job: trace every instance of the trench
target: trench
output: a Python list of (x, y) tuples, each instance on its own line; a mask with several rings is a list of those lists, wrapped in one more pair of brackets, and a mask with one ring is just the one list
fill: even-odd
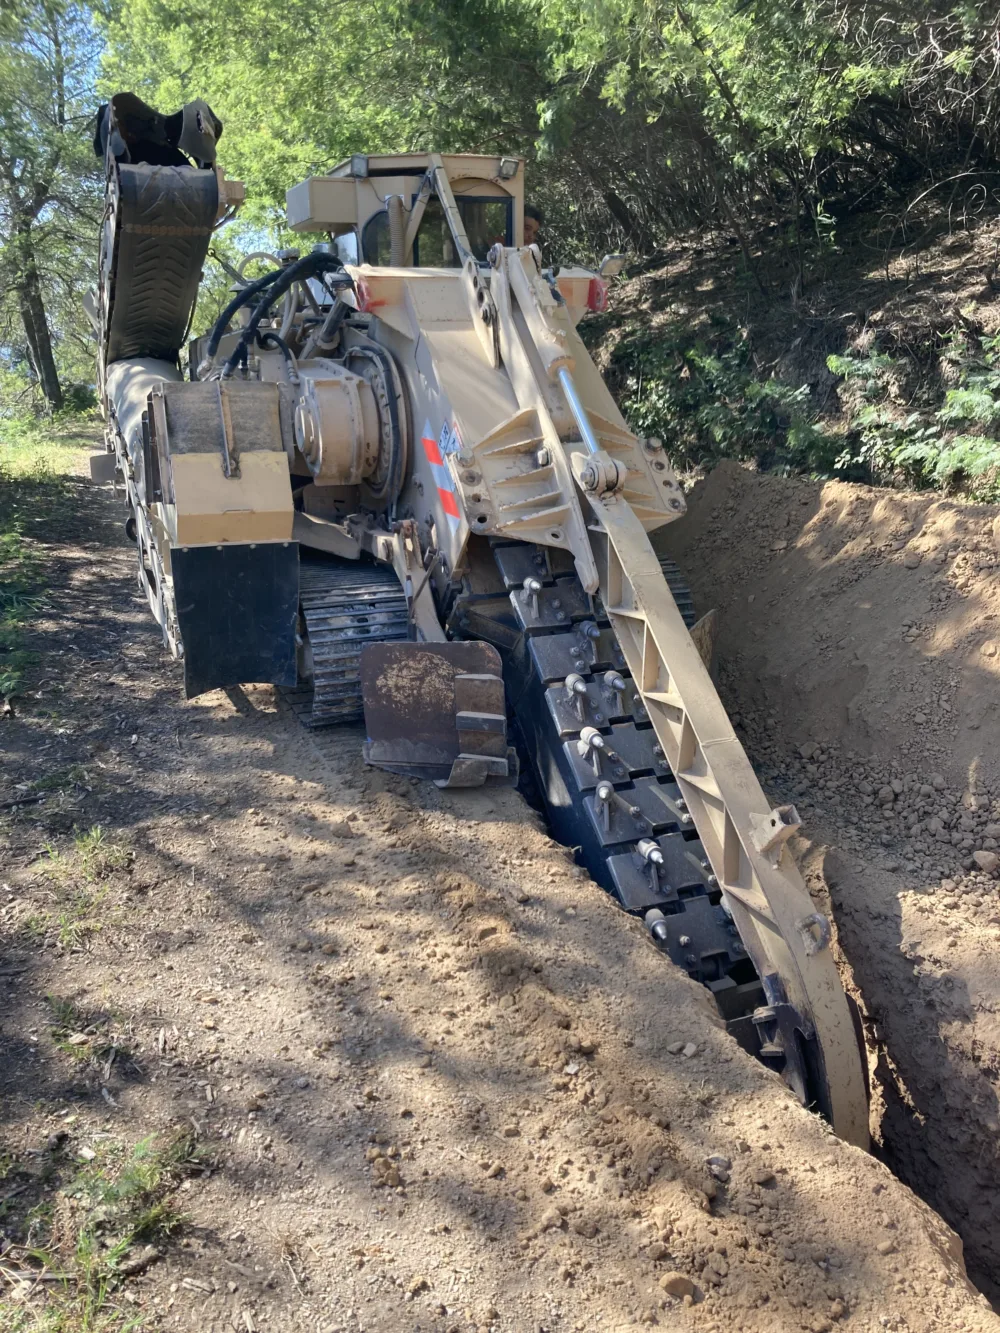
[[(1000, 818), (1000, 775), (992, 770), (1000, 724), (991, 705), (998, 682), (983, 669), (983, 650), (970, 652), (970, 623), (991, 630), (1000, 610), (987, 566), (960, 582), (951, 563), (957, 542), (980, 554), (979, 535), (995, 518), (995, 510), (834, 484), (822, 485), (760, 477), (726, 466), (695, 494), (689, 514), (661, 543), (687, 576), (700, 611), (715, 606), (721, 617), (713, 672), (724, 703), (769, 797), (798, 804), (806, 837), (796, 849), (810, 889), (834, 917), (845, 985), (861, 1007), (871, 1064), (873, 1153), (960, 1235), (970, 1280), (1000, 1309), (1000, 984), (997, 870), (976, 848), (997, 845), (986, 833)], [(916, 540), (927, 573), (916, 579), (903, 558)], [(862, 534), (873, 527), (896, 539), (873, 547)], [(950, 556), (939, 563), (934, 553), (947, 541)], [(935, 713), (922, 702), (930, 695), (939, 702)]]

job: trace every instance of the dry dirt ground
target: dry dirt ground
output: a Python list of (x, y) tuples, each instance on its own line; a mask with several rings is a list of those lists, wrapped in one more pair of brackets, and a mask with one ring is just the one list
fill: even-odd
[[(657, 955), (641, 928), (614, 908), (509, 789), (455, 796), (364, 769), (358, 728), (309, 737), (268, 687), (183, 701), (181, 681), (139, 599), (112, 496), (78, 480), (63, 525), (40, 539), (53, 586), (34, 638), (43, 658), (16, 716), (0, 721), (1, 802), (44, 796), (0, 815), (0, 1329), (78, 1332), (110, 1326), (216, 1333), (616, 1330), (643, 1324), (720, 1333), (1000, 1329), (985, 1299), (966, 1280), (957, 1236), (877, 1159), (839, 1142), (721, 1031), (704, 993)], [(987, 1262), (967, 1224), (988, 1203), (996, 1130), (989, 1047), (978, 1033), (992, 1015), (993, 880), (960, 871), (968, 849), (916, 834), (896, 853), (900, 811), (921, 808), (907, 774), (925, 775), (917, 751), (899, 757), (904, 790), (890, 807), (857, 799), (856, 846), (841, 838), (834, 898), (842, 939), (879, 1041), (876, 1123), (893, 1166), (942, 1198), (960, 1167), (968, 1250)], [(727, 681), (776, 784), (795, 777), (814, 829), (855, 811), (855, 799), (826, 775), (852, 772), (821, 719), (850, 705), (827, 690), (798, 692), (777, 670), (791, 593), (726, 628)], [(933, 746), (946, 786), (922, 803), (965, 813), (938, 708), (912, 742)], [(702, 593), (714, 554), (731, 559), (744, 534), (684, 545)], [(780, 538), (792, 549), (821, 511), (819, 492), (803, 486)], [(783, 696), (796, 702), (788, 737), (823, 745), (798, 776), (777, 729)], [(930, 611), (914, 644), (891, 638), (891, 656), (929, 654), (937, 699), (943, 694)], [(894, 723), (877, 742), (872, 720), (854, 776), (889, 767)], [(743, 503), (739, 479), (719, 482), (722, 507)], [(817, 659), (854, 630), (831, 626)], [(872, 816), (890, 841), (871, 859)], [(931, 876), (889, 867), (904, 853)], [(871, 559), (876, 573), (902, 562), (890, 552)]]
[(997, 877), (1000, 828), (1000, 526), (996, 508), (832, 483), (824, 485), (764, 476), (724, 463), (693, 495), (689, 514), (665, 534), (665, 545), (686, 572), (701, 608), (719, 608), (718, 669), (724, 696), (766, 784), (798, 805), (813, 843), (806, 858), (814, 884), (828, 882), (842, 946), (854, 976), (877, 1055), (873, 1127), (887, 1163), (941, 1212), (963, 1237), (970, 1274), (996, 1301), (1000, 1258), (1000, 1137), (1000, 905)]

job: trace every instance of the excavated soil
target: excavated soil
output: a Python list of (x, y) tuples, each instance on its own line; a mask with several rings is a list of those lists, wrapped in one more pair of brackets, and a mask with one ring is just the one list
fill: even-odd
[[(309, 737), (268, 687), (188, 701), (134, 587), (132, 550), (120, 544), (111, 497), (81, 482), (41, 546), (54, 586), (34, 639), (43, 661), (17, 716), (1, 721), (2, 801), (46, 795), (1, 817), (0, 987), (1, 1329), (35, 1329), (66, 1294), (36, 1280), (38, 1263), (21, 1246), (34, 1207), (69, 1220), (52, 1263), (71, 1263), (74, 1177), (106, 1161), (113, 1147), (184, 1132), (196, 1141), (201, 1168), (175, 1191), (182, 1221), (107, 1298), (147, 1328), (212, 1333), (613, 1330), (642, 1325), (731, 1333), (1000, 1329), (984, 1298), (966, 1281), (958, 1237), (877, 1158), (842, 1144), (724, 1034), (708, 1001), (580, 871), (512, 790), (453, 795), (363, 769), (357, 728)], [(960, 869), (968, 849), (918, 831), (897, 851), (897, 829), (924, 806), (979, 826), (986, 788), (969, 801), (940, 707), (891, 741), (902, 690), (880, 674), (930, 657), (928, 684), (964, 721), (967, 695), (940, 684), (944, 651), (935, 635), (964, 602), (920, 615), (922, 638), (905, 645), (887, 622), (900, 611), (891, 595), (862, 651), (857, 578), (821, 592), (844, 556), (816, 489), (763, 483), (737, 471), (717, 473), (695, 508), (709, 522), (674, 534), (698, 590), (723, 589), (725, 682), (774, 786), (793, 783), (812, 830), (841, 827), (833, 889), (841, 936), (880, 1045), (877, 1116), (889, 1162), (955, 1218), (982, 1280), (995, 1133), (988, 1020), (994, 879)], [(872, 551), (859, 566), (871, 578), (946, 589), (956, 562), (905, 570), (906, 551)], [(886, 807), (862, 791), (890, 773), (896, 752), (903, 789)], [(793, 576), (820, 581), (796, 639)], [(72, 833), (102, 826), (102, 854), (83, 860)], [(920, 797), (925, 744), (945, 785)], [(810, 653), (829, 688), (797, 686)], [(783, 709), (790, 738), (811, 749), (808, 762), (783, 750)], [(875, 504), (866, 493), (836, 489), (837, 506)], [(884, 634), (897, 667), (875, 661)], [(914, 518), (913, 548), (929, 527)]]
[(689, 514), (664, 534), (664, 546), (687, 574), (700, 608), (718, 608), (717, 670), (722, 692), (763, 780), (776, 797), (796, 802), (811, 844), (802, 850), (813, 889), (831, 894), (841, 946), (851, 969), (877, 1058), (873, 1125), (882, 1158), (960, 1232), (971, 1276), (996, 1301), (1000, 1242), (1000, 1108), (1000, 904), (997, 879), (1000, 848), (1000, 525), (996, 508), (835, 483), (822, 484), (757, 475), (727, 463), (692, 493)]

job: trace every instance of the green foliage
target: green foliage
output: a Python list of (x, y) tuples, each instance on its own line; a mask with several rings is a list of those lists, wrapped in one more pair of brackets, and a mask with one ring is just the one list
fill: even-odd
[[(9, 409), (11, 390), (24, 405), (63, 406), (63, 382), (92, 383), (93, 349), (80, 303), (96, 267), (96, 238), (100, 214), (101, 170), (92, 150), (93, 80), (98, 44), (87, 5), (69, 0), (21, 0), (3, 7), (0, 25), (0, 414)], [(23, 387), (30, 387), (29, 404), (24, 404)]]
[[(175, 1190), (184, 1178), (203, 1168), (200, 1150), (188, 1135), (169, 1138), (148, 1137), (130, 1146), (113, 1139), (103, 1139), (91, 1153), (91, 1161), (53, 1161), (42, 1181), (47, 1190), (16, 1226), (6, 1226), (11, 1243), (4, 1253), (8, 1273), (32, 1284), (42, 1278), (30, 1308), (30, 1320), (6, 1326), (25, 1333), (125, 1333), (142, 1325), (141, 1318), (124, 1313), (117, 1295), (128, 1274), (128, 1261), (150, 1242), (160, 1245), (183, 1225), (184, 1219), (174, 1201)], [(18, 1163), (12, 1161), (7, 1170), (16, 1172)]]
[(836, 461), (839, 469), (861, 468), (869, 480), (962, 492), (975, 500), (1000, 501), (1000, 337), (978, 339), (965, 328), (952, 330), (943, 343), (942, 358), (958, 383), (946, 389), (939, 405), (902, 414), (891, 400), (902, 363), (873, 349), (867, 356), (829, 356), (828, 368), (846, 381), (863, 384), (864, 402), (849, 420), (849, 445)]
[(759, 466), (811, 471), (830, 471), (835, 451), (830, 440), (812, 421), (807, 387), (792, 387), (772, 378), (761, 380), (755, 373), (747, 339), (740, 331), (723, 324), (716, 328), (713, 343), (693, 338), (680, 321), (650, 337), (644, 334), (622, 339), (613, 353), (612, 373), (620, 380), (622, 406), (632, 427), (638, 432), (662, 438), (676, 465), (701, 468), (728, 456), (753, 461)]

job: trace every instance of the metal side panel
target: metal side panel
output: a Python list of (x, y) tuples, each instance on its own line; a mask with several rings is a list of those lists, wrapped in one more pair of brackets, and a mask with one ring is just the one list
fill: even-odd
[(492, 645), (481, 642), (447, 642), (430, 644), (375, 642), (361, 648), (361, 682), (368, 739), (364, 747), (366, 763), (392, 771), (435, 780), (441, 786), (478, 786), (490, 779), (512, 777), (506, 734), (505, 694), (500, 655)]
[(183, 647), (186, 695), (190, 698), (215, 688), (246, 683), (269, 683), (293, 687), (296, 682), (296, 627), (299, 592), (299, 547), (295, 542), (263, 542), (171, 547), (171, 564), (178, 621)]

